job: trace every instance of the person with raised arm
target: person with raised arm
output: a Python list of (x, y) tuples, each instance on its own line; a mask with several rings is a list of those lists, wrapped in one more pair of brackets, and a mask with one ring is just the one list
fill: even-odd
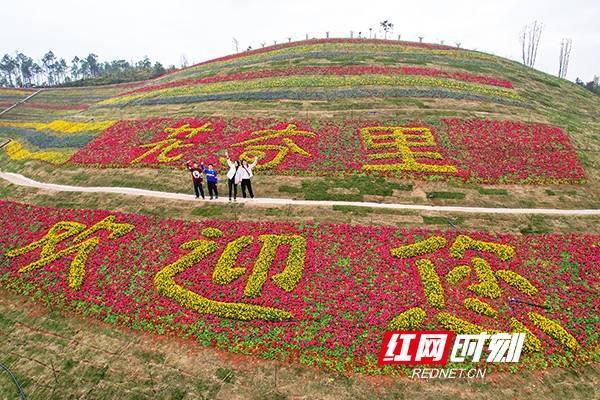
[(194, 190), (195, 192), (196, 198), (202, 197), (204, 200), (203, 180), (202, 175), (204, 170), (200, 168), (197, 162), (193, 162), (192, 160), (187, 160), (186, 165), (187, 169), (191, 172), (193, 183)]
[(243, 198), (246, 198), (246, 189), (248, 191), (250, 198), (254, 198), (251, 182), (253, 175), (252, 169), (256, 166), (259, 157), (255, 157), (254, 162), (248, 164), (247, 160), (242, 160), (242, 163), (237, 170), (235, 179), (237, 183), (241, 183), (241, 186)]
[(235, 160), (235, 161), (231, 160), (227, 151), (226, 150), (225, 155), (229, 169), (226, 175), (228, 182), (228, 187), (229, 201), (232, 201), (232, 191), (233, 193), (233, 200), (236, 201), (237, 193), (237, 183), (235, 179), (236, 177), (237, 170), (239, 167), (239, 161)]

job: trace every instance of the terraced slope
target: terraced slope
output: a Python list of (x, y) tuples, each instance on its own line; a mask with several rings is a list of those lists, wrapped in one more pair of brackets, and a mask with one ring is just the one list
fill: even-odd
[[(599, 223), (598, 213), (551, 215), (456, 213), (456, 206), (518, 208), (599, 209), (599, 107), (597, 97), (568, 82), (488, 54), (441, 46), (406, 42), (329, 39), (284, 44), (209, 61), (151, 81), (108, 87), (46, 90), (0, 118), (0, 170), (20, 173), (41, 182), (83, 186), (118, 186), (191, 193), (189, 175), (182, 163), (190, 158), (213, 162), (223, 175), (225, 149), (235, 158), (259, 158), (253, 185), (262, 201), (192, 202), (179, 195), (157, 198), (106, 193), (55, 192), (51, 186), (26, 187), (0, 182), (0, 288), (23, 294), (54, 309), (140, 331), (175, 336), (203, 346), (290, 363), (294, 369), (300, 364), (343, 373), (409, 376), (409, 368), (377, 365), (382, 335), (389, 330), (445, 329), (460, 333), (517, 332), (526, 334), (519, 364), (474, 363), (459, 364), (468, 367), (483, 364), (493, 373), (536, 371), (551, 367), (587, 371), (598, 357), (598, 318), (591, 310), (597, 307)], [(135, 383), (140, 371), (126, 347), (114, 353), (123, 357), (123, 366), (106, 365), (93, 386), (98, 398), (107, 398), (114, 382), (122, 398), (122, 378)], [(7, 340), (0, 351), (11, 355), (10, 367), (44, 389), (52, 387), (67, 368), (54, 363), (45, 381), (27, 353), (12, 356), (15, 341)], [(382, 207), (365, 201), (455, 206), (451, 208)], [(362, 203), (312, 203), (299, 207), (287, 201), (290, 197), (309, 200), (343, 200)], [(0, 102), (11, 103), (27, 95), (24, 91), (1, 91)], [(52, 322), (43, 325), (53, 337), (72, 336)], [(94, 343), (99, 336), (88, 328), (80, 331)], [(0, 328), (15, 324), (12, 317), (0, 322)], [(86, 351), (85, 359), (107, 359)], [(287, 199), (263, 204), (269, 196)], [(20, 336), (23, 324), (19, 324), (11, 337)], [(180, 358), (169, 353), (161, 361)], [(14, 294), (2, 296), (13, 304)], [(104, 325), (104, 332), (120, 331)], [(493, 391), (506, 390), (503, 382)]]
[[(126, 175), (137, 175), (141, 170), (160, 167), (179, 168), (183, 159), (200, 158), (218, 165), (224, 163), (223, 154), (226, 147), (234, 157), (250, 158), (258, 155), (261, 175), (292, 175), (307, 178), (322, 176), (349, 178), (367, 174), (412, 181), (429, 188), (426, 182), (437, 181), (469, 191), (473, 184), (554, 185), (575, 185), (579, 200), (589, 206), (597, 198), (598, 162), (600, 118), (597, 97), (573, 84), (492, 55), (440, 45), (380, 40), (327, 39), (287, 43), (211, 60), (151, 81), (106, 87), (45, 90), (29, 102), (10, 111), (0, 121), (0, 137), (12, 139), (0, 159), (5, 169), (34, 173), (30, 158), (57, 166), (43, 168), (47, 172), (55, 169), (84, 171), (94, 167), (132, 169)], [(13, 102), (16, 91), (4, 91), (0, 100), (2, 104)], [(171, 172), (165, 172), (167, 187), (177, 186)], [(153, 187), (151, 181), (138, 186)]]

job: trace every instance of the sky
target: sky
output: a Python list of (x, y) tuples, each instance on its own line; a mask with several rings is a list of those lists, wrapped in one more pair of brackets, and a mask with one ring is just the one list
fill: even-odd
[(587, 82), (600, 73), (600, 0), (545, 1), (505, 0), (501, 1), (471, 0), (436, 1), (370, 0), (105, 0), (98, 1), (64, 0), (14, 0), (4, 2), (0, 8), (0, 54), (13, 53), (18, 50), (38, 60), (48, 49), (69, 61), (76, 55), (82, 57), (93, 51), (101, 60), (124, 59), (130, 61), (147, 56), (166, 65), (179, 65), (183, 54), (191, 64), (236, 52), (232, 38), (238, 39), (240, 49), (260, 47), (263, 42), (268, 43), (305, 39), (306, 34), (315, 37), (349, 37), (350, 31), (368, 33), (370, 26), (380, 38), (379, 21), (388, 20), (395, 25), (391, 37), (417, 41), (422, 35), (425, 42), (452, 44), (462, 42), (461, 47), (488, 52), (519, 61), (521, 56), (519, 38), (523, 26), (536, 20), (544, 24), (535, 68), (557, 75), (561, 38), (571, 38), (573, 42), (567, 78), (573, 80), (578, 76)]

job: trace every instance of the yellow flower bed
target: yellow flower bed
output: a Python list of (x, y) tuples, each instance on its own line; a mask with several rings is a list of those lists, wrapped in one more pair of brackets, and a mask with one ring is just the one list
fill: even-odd
[(475, 271), (480, 282), (469, 286), (468, 289), (481, 296), (493, 299), (499, 298), (501, 295), (501, 291), (493, 272), (487, 262), (483, 259), (477, 257), (473, 257), (472, 261)]
[(59, 120), (55, 120), (47, 123), (36, 122), (0, 121), (0, 126), (12, 127), (17, 128), (34, 129), (39, 131), (48, 130), (65, 134), (85, 132), (101, 131), (113, 125), (116, 121), (81, 122)]
[(124, 103), (134, 100), (157, 97), (188, 96), (225, 92), (243, 92), (247, 91), (280, 88), (352, 87), (373, 86), (414, 87), (429, 87), (463, 91), (505, 98), (515, 99), (519, 98), (518, 93), (512, 89), (489, 86), (456, 80), (425, 76), (399, 75), (297, 75), (291, 76), (260, 78), (246, 80), (228, 81), (161, 89), (102, 100), (99, 104), (104, 105)]
[[(110, 215), (99, 222), (86, 229), (84, 224), (72, 221), (60, 221), (53, 226), (44, 237), (25, 246), (7, 251), (5, 255), (10, 258), (22, 255), (36, 249), (41, 248), (39, 259), (19, 269), (20, 274), (44, 267), (61, 258), (75, 253), (75, 257), (71, 261), (67, 278), (68, 285), (75, 290), (81, 288), (86, 271), (86, 264), (89, 256), (101, 241), (99, 237), (87, 238), (100, 230), (109, 230), (108, 239), (118, 238), (128, 233), (135, 227), (131, 224), (123, 223), (117, 223), (114, 215)], [(56, 245), (73, 236), (74, 236), (72, 245), (57, 252)]]
[(476, 298), (466, 298), (463, 303), (466, 308), (476, 313), (490, 317), (497, 317), (497, 311), (492, 307), (488, 304)]
[(513, 332), (518, 333), (525, 333), (526, 335), (523, 347), (524, 352), (530, 353), (534, 352), (538, 352), (542, 350), (541, 341), (524, 325), (519, 321), (513, 317), (511, 319), (511, 327)]
[(181, 245), (182, 249), (191, 250), (191, 252), (169, 265), (160, 270), (154, 277), (154, 283), (159, 293), (176, 301), (184, 307), (206, 314), (213, 314), (221, 317), (244, 320), (260, 319), (270, 321), (282, 321), (291, 319), (293, 315), (289, 312), (270, 307), (265, 307), (252, 304), (216, 301), (204, 297), (177, 284), (174, 279), (176, 275), (195, 265), (217, 249), (217, 244), (211, 241), (194, 240)]
[(288, 292), (294, 289), (301, 278), (305, 262), (306, 252), (306, 239), (299, 235), (262, 235), (258, 238), (264, 244), (258, 256), (252, 272), (244, 289), (244, 295), (248, 297), (256, 297), (260, 295), (267, 276), (268, 270), (275, 259), (277, 248), (282, 245), (289, 245), (290, 249), (287, 259), (286, 266), (282, 272), (273, 276), (272, 279), (279, 287)]
[(252, 236), (242, 236), (228, 243), (225, 249), (216, 264), (212, 275), (212, 279), (216, 284), (225, 285), (231, 283), (245, 273), (246, 269), (242, 267), (235, 267), (235, 263), (241, 251), (248, 246), (252, 244), (253, 240)]
[(530, 295), (536, 295), (538, 292), (537, 288), (530, 283), (527, 279), (520, 275), (512, 271), (508, 270), (499, 270), (495, 272), (498, 277), (502, 279), (507, 283), (520, 291), (525, 294)]
[(396, 248), (390, 250), (391, 255), (400, 258), (410, 258), (425, 254), (429, 254), (434, 252), (443, 248), (447, 245), (447, 241), (444, 237), (438, 236), (433, 236), (429, 238), (415, 243), (414, 244), (406, 245)]
[(457, 284), (468, 276), (471, 272), (471, 267), (468, 265), (460, 265), (455, 267), (449, 271), (445, 278), (447, 282), (453, 285)]
[(57, 151), (30, 151), (18, 142), (13, 140), (4, 147), (6, 153), (11, 160), (36, 160), (45, 161), (57, 165), (64, 164), (70, 158), (71, 154)]
[(224, 234), (223, 233), (220, 229), (211, 227), (207, 227), (207, 228), (202, 229), (201, 233), (204, 237), (211, 238), (216, 238), (220, 237)]
[(515, 255), (515, 251), (512, 246), (491, 242), (476, 240), (464, 235), (459, 235), (455, 240), (450, 249), (450, 255), (455, 258), (460, 258), (464, 257), (465, 251), (469, 249), (472, 249), (483, 252), (488, 252), (493, 253), (499, 256), (501, 260), (506, 261), (512, 259)]
[(435, 267), (431, 261), (426, 259), (416, 261), (416, 265), (423, 285), (427, 300), (430, 305), (437, 308), (443, 308), (445, 305), (444, 291), (441, 285), (439, 277), (435, 270)]
[(572, 350), (576, 350), (579, 348), (579, 344), (575, 338), (569, 333), (558, 323), (535, 312), (529, 312), (527, 315), (534, 325), (545, 333), (565, 346)]
[(426, 316), (426, 312), (419, 307), (415, 307), (403, 312), (394, 318), (392, 320), (389, 324), (389, 328), (395, 330), (412, 330), (417, 329), (420, 327)]
[(14, 89), (6, 88), (0, 88), (0, 95), (15, 96), (21, 95), (24, 98), (28, 96), (34, 92), (31, 90)]
[(485, 329), (480, 326), (454, 316), (446, 312), (441, 312), (436, 315), (437, 320), (444, 328), (459, 334), (480, 334), (478, 333), (486, 332), (490, 334), (497, 333), (497, 330)]

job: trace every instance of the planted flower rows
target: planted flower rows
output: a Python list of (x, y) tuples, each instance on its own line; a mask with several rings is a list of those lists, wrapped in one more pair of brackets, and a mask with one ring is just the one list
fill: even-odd
[(89, 122), (78, 122), (62, 120), (56, 120), (49, 122), (0, 121), (0, 136), (11, 139), (9, 143), (5, 145), (4, 150), (11, 160), (18, 160), (36, 159), (58, 165), (63, 164), (79, 149), (85, 146), (101, 132), (115, 123), (115, 121)]
[(35, 92), (29, 89), (23, 89), (1, 88), (0, 86), (0, 111), (4, 110), (4, 109), (9, 107), (22, 100)]
[(436, 77), (501, 87), (510, 89), (513, 87), (511, 82), (503, 79), (463, 72), (448, 72), (433, 68), (415, 67), (394, 67), (352, 65), (354, 66), (311, 66), (270, 69), (214, 75), (201, 78), (179, 80), (163, 83), (145, 86), (119, 94), (132, 100), (132, 95), (141, 93), (154, 92), (158, 90), (187, 86), (192, 86), (210, 83), (245, 80), (275, 77), (291, 77), (305, 75), (336, 75), (340, 76), (347, 75), (407, 75)]
[[(518, 367), (532, 368), (588, 362), (598, 347), (597, 295), (600, 235), (554, 234), (520, 236), (474, 232), (447, 232), (386, 227), (308, 224), (162, 220), (144, 216), (103, 211), (54, 209), (0, 201), (0, 284), (53, 305), (116, 324), (161, 333), (171, 333), (230, 351), (348, 371), (375, 373), (403, 373), (401, 368), (376, 366), (376, 358), (384, 332), (391, 328), (407, 329), (442, 328), (464, 333), (500, 331), (526, 333), (526, 353)], [(545, 307), (508, 302), (509, 297)]]
[(43, 110), (55, 110), (59, 111), (66, 110), (86, 110), (91, 105), (87, 104), (77, 104), (55, 103), (49, 103), (35, 102), (31, 101), (33, 102), (29, 102), (21, 104), (20, 107), (36, 109)]
[(265, 77), (261, 77), (262, 73), (247, 74), (246, 79), (238, 77), (233, 80), (226, 76), (213, 78), (212, 82), (207, 77), (207, 82), (181, 86), (169, 87), (107, 99), (98, 104), (106, 106), (128, 104), (148, 104), (149, 99), (158, 98), (162, 103), (177, 102), (197, 102), (196, 96), (225, 93), (240, 93), (256, 91), (265, 93), (273, 89), (308, 89), (325, 91), (335, 89), (351, 87), (355, 89), (370, 86), (401, 88), (427, 88), (463, 92), (477, 95), (492, 99), (518, 99), (517, 92), (508, 88), (462, 80), (449, 79), (440, 70), (437, 74), (433, 72), (426, 74), (396, 74), (392, 71), (377, 71), (373, 74), (366, 73), (348, 74), (329, 73), (321, 74), (306, 69), (306, 74), (301, 73), (292, 75), (272, 73), (267, 73)]
[(259, 158), (258, 169), (262, 173), (312, 176), (363, 173), (413, 178), (442, 179), (456, 178), (466, 181), (493, 183), (581, 183), (585, 177), (569, 138), (560, 128), (547, 125), (505, 121), (444, 119), (440, 127), (420, 122), (401, 123), (369, 121), (346, 121), (342, 123), (290, 120), (282, 122), (265, 119), (227, 119), (217, 118), (185, 119), (155, 118), (157, 119), (121, 121), (111, 126), (70, 158), (68, 162), (73, 164), (102, 167), (159, 167), (163, 166), (180, 167), (183, 162), (193, 158), (225, 167), (224, 151), (228, 150), (234, 158)]
[[(294, 99), (303, 100), (372, 97), (433, 97), (466, 99), (524, 106), (516, 100), (518, 96), (510, 82), (499, 78), (472, 74), (466, 71), (446, 71), (435, 68), (415, 67), (388, 67), (362, 64), (366, 58), (370, 64), (379, 63), (379, 58), (395, 58), (395, 63), (426, 63), (436, 57), (451, 60), (455, 69), (457, 60), (474, 59), (484, 63), (489, 62), (489, 55), (438, 45), (387, 40), (324, 39), (287, 43), (244, 52), (204, 62), (159, 78), (152, 83), (99, 102), (100, 106), (174, 104), (227, 100), (236, 101)], [(314, 59), (315, 65), (268, 69), (264, 69), (269, 63), (296, 62), (298, 58), (305, 60)], [(319, 66), (321, 58), (330, 61), (343, 57), (342, 66)], [(367, 89), (378, 85), (377, 93)], [(307, 93), (308, 89), (317, 93)], [(343, 90), (350, 87), (354, 90)]]
[(208, 69), (221, 69), (225, 67), (256, 64), (264, 62), (289, 59), (297, 57), (321, 55), (327, 57), (343, 54), (346, 58), (350, 55), (364, 55), (368, 56), (379, 55), (388, 57), (400, 55), (404, 58), (414, 56), (423, 56), (432, 57), (439, 56), (450, 57), (454, 59), (485, 60), (493, 60), (491, 56), (487, 54), (459, 49), (449, 46), (427, 43), (419, 43), (402, 41), (386, 40), (351, 39), (313, 39), (295, 42), (284, 43), (234, 54), (196, 64), (174, 74), (167, 74), (158, 80), (167, 81), (174, 77), (191, 76)]

